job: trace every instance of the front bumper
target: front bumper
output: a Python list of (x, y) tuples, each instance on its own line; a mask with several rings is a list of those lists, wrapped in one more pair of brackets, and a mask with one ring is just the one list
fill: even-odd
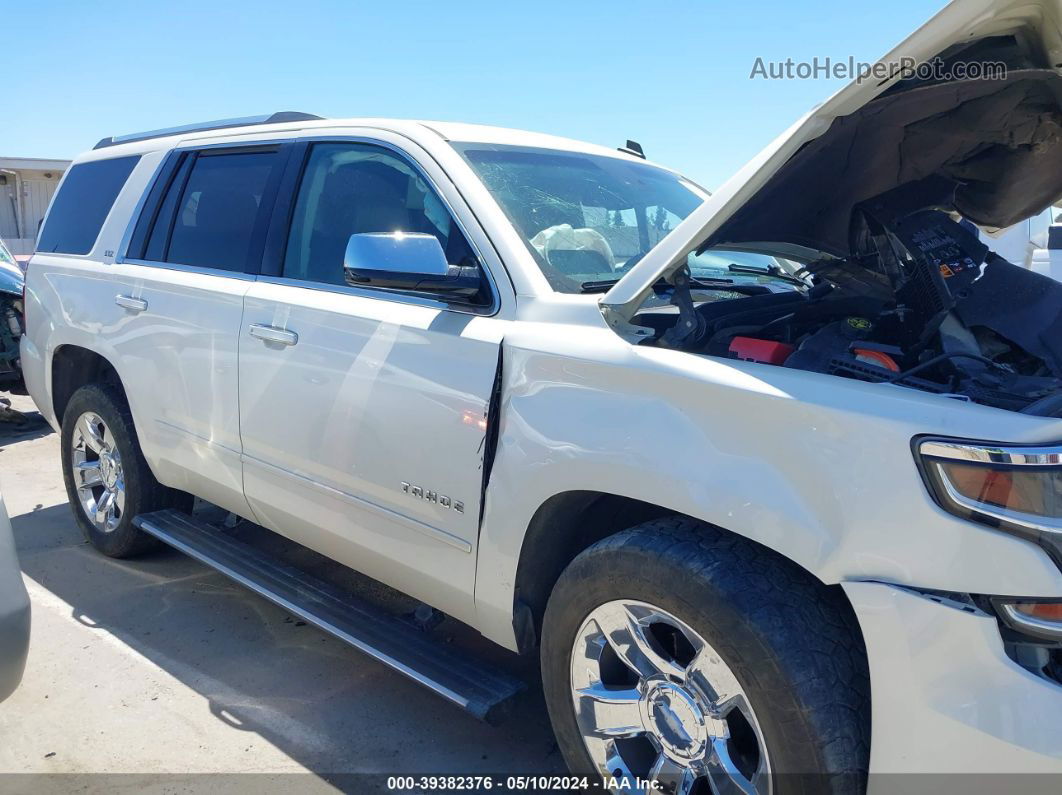
[(919, 776), (884, 774), (1055, 774), (1062, 783), (1062, 686), (1025, 670), (1007, 656), (995, 617), (933, 601), (910, 591), (879, 583), (862, 582), (843, 584), (861, 625), (869, 658), (872, 698), (871, 791), (896, 791), (906, 781), (918, 792)]

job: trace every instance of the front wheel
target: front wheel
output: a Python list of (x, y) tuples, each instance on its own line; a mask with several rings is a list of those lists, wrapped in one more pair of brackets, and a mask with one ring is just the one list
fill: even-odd
[(103, 554), (118, 558), (134, 556), (156, 546), (158, 542), (134, 526), (132, 522), (136, 515), (169, 507), (186, 507), (190, 500), (188, 496), (163, 486), (154, 478), (142, 454), (129, 409), (120, 390), (110, 384), (92, 384), (80, 388), (72, 395), (64, 414), (61, 427), (61, 454), (66, 490), (77, 522), (89, 542)]
[(543, 624), (542, 669), (547, 703), (560, 747), (573, 772), (617, 781), (619, 791), (638, 793), (655, 791), (646, 782), (657, 780), (661, 792), (687, 795), (814, 792), (853, 793), (863, 790), (869, 751), (869, 686), (864, 647), (855, 619), (842, 597), (818, 583), (792, 563), (754, 543), (685, 518), (655, 520), (597, 543), (577, 557), (561, 576), (550, 599)]

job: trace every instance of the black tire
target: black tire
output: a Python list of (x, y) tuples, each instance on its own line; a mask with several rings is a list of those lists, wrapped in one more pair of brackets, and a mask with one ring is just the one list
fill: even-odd
[(598, 542), (576, 557), (561, 576), (549, 600), (543, 623), (541, 662), (545, 697), (558, 743), (573, 774), (598, 776), (578, 729), (572, 700), (570, 662), (574, 639), (587, 616), (598, 606), (617, 599), (641, 600), (667, 610), (693, 628), (719, 653), (741, 684), (760, 723), (773, 774), (774, 793), (857, 793), (865, 791), (870, 739), (869, 677), (864, 642), (854, 615), (843, 594), (821, 584), (794, 563), (756, 543), (682, 516), (651, 521)]
[[(136, 515), (169, 507), (188, 508), (191, 504), (191, 496), (161, 485), (153, 476), (141, 452), (132, 417), (121, 390), (112, 384), (91, 384), (79, 388), (69, 400), (61, 424), (61, 461), (68, 498), (77, 523), (87, 539), (98, 551), (110, 557), (121, 558), (137, 556), (160, 546), (160, 542), (133, 526), (132, 521)], [(104, 533), (89, 520), (79, 500), (72, 470), (72, 443), (75, 425), (80, 417), (88, 411), (97, 413), (111, 431), (115, 445), (121, 457), (125, 486), (125, 509), (116, 528)]]

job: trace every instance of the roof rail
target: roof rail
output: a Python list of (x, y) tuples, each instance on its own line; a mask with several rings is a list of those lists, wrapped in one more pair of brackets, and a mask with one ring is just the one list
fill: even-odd
[(107, 137), (100, 140), (93, 148), (99, 149), (120, 144), (169, 136), (182, 133), (199, 132), (237, 127), (301, 121), (321, 120), (325, 117), (312, 114), (294, 111), (281, 111), (272, 114), (204, 122), (124, 135)]

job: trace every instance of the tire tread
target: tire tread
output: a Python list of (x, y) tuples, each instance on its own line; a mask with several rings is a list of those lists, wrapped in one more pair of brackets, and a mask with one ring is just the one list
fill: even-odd
[[(786, 736), (817, 752), (816, 771), (810, 778), (785, 776), (785, 791), (860, 792), (865, 787), (870, 748), (870, 692), (867, 660), (861, 630), (840, 588), (825, 586), (796, 564), (756, 542), (687, 517), (673, 516), (653, 520), (603, 539), (582, 552), (561, 576), (545, 614), (542, 652), (544, 673), (562, 641), (549, 637), (551, 624), (570, 626), (571, 615), (562, 619), (563, 603), (595, 577), (609, 578), (618, 559), (626, 559), (622, 569), (627, 582), (639, 571), (653, 571), (662, 565), (679, 576), (699, 579), (727, 596), (730, 619), (741, 622), (751, 637), (761, 638), (764, 655), (743, 673), (754, 678), (761, 702), (771, 704), (772, 718)], [(713, 637), (712, 644), (726, 657), (727, 647)], [(771, 690), (767, 682), (785, 683)], [(676, 590), (676, 598), (683, 599), (683, 589)], [(824, 783), (820, 771), (831, 780)]]
[[(132, 526), (133, 515), (163, 508), (183, 506), (189, 502), (188, 495), (162, 485), (156, 480), (142, 453), (131, 412), (122, 390), (118, 386), (108, 383), (94, 383), (80, 387), (69, 400), (61, 425), (61, 460), (67, 492), (76, 521), (89, 542), (106, 556), (117, 558), (135, 557), (159, 548), (162, 542)], [(68, 458), (74, 423), (85, 411), (94, 411), (103, 417), (119, 445), (126, 444), (132, 451), (132, 455), (123, 454), (122, 464), (127, 485), (126, 500), (126, 514), (117, 528), (109, 533), (101, 533), (86, 517), (79, 503)]]

